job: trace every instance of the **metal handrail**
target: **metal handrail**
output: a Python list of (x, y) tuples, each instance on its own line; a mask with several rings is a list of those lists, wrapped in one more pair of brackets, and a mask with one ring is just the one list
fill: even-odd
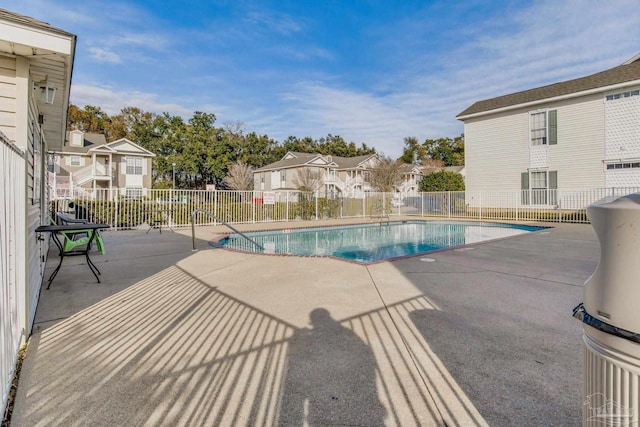
[(229, 228), (233, 231), (252, 243), (260, 249), (264, 251), (264, 247), (256, 242), (234, 227), (225, 221), (219, 218), (213, 214), (208, 210), (199, 208), (194, 210), (191, 215), (192, 237), (192, 243), (193, 251), (197, 250), (196, 249), (195, 236), (195, 218), (196, 214), (200, 213), (204, 213), (213, 219), (218, 221)]

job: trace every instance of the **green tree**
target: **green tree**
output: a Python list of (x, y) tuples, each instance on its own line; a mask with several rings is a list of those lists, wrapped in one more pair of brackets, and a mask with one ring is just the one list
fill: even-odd
[(375, 150), (368, 147), (364, 144), (358, 148), (354, 142), (347, 143), (342, 137), (329, 134), (326, 138), (319, 138), (317, 145), (317, 152), (324, 155), (329, 155), (343, 157), (354, 157), (363, 155), (374, 154)]
[(461, 136), (454, 138), (440, 138), (436, 140), (430, 139), (426, 139), (423, 145), (425, 150), (426, 156), (433, 159), (440, 160), (447, 166), (458, 166), (464, 164), (464, 139), (462, 134)]
[(456, 191), (464, 191), (465, 187), (464, 178), (458, 173), (447, 171), (439, 171), (424, 176), (419, 184), (419, 191), (424, 192)]
[(68, 109), (67, 120), (67, 129), (70, 130), (77, 129), (89, 133), (99, 133), (104, 134), (109, 122), (109, 116), (99, 107), (87, 105), (82, 109), (79, 108), (73, 104), (70, 104)]
[(148, 149), (153, 149), (154, 141), (159, 138), (156, 120), (158, 116), (153, 113), (144, 111), (136, 107), (124, 107), (118, 114), (111, 116), (105, 132), (108, 141), (113, 141), (122, 138), (126, 138)]
[(404, 137), (404, 145), (405, 145), (402, 156), (401, 155), (400, 159), (403, 163), (412, 164), (422, 164), (427, 157), (425, 145), (419, 143), (418, 139), (415, 137)]

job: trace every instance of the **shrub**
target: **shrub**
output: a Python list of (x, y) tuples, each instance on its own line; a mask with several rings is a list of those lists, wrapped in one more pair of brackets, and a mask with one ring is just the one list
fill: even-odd
[(447, 171), (440, 171), (424, 176), (419, 185), (419, 191), (424, 192), (458, 191), (464, 191), (465, 189), (464, 178), (458, 173)]

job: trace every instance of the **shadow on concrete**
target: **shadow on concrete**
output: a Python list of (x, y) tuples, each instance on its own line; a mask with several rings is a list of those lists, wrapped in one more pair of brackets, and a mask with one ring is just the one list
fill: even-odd
[(323, 308), (317, 308), (310, 313), (311, 328), (297, 329), (289, 342), (287, 366), (285, 373), (282, 402), (281, 419), (286, 425), (302, 426), (306, 420), (310, 425), (355, 425), (384, 426), (385, 409), (378, 399), (376, 384), (377, 365), (371, 348), (351, 330), (342, 325), (331, 317), (329, 311)]
[(572, 308), (583, 298), (583, 283), (593, 273), (599, 258), (599, 245), (589, 225), (564, 225), (544, 233), (532, 234), (479, 245), (468, 251), (448, 251), (430, 255), (437, 262), (423, 263), (417, 257), (393, 263), (418, 290), (442, 310), (419, 309), (409, 312), (409, 319), (457, 383), (490, 425), (495, 426), (581, 425), (582, 349), (582, 326), (571, 317)]
[[(106, 249), (105, 256), (92, 250), (91, 259), (100, 271), (101, 283), (97, 283), (83, 257), (66, 257), (58, 274), (52, 283), (50, 289), (46, 289), (47, 279), (59, 260), (58, 252), (54, 245), (50, 245), (34, 326), (34, 334), (51, 325), (101, 301), (125, 289), (141, 280), (175, 264), (193, 254), (191, 235), (166, 230), (162, 233), (154, 230), (147, 234), (145, 229), (124, 231), (102, 231)], [(196, 238), (196, 246), (197, 250), (209, 250), (208, 239)]]
[[(23, 370), (13, 419), (14, 425), (297, 425), (323, 423), (334, 425), (486, 425), (483, 415), (491, 425), (579, 425), (580, 419), (581, 324), (570, 317), (570, 310), (582, 297), (582, 284), (595, 268), (599, 252), (596, 236), (570, 228), (483, 244), (470, 251), (446, 251), (431, 255), (437, 262), (420, 262), (420, 257), (350, 269), (367, 278), (357, 294), (340, 293), (346, 284), (308, 276), (306, 262), (278, 262), (275, 271), (264, 268), (279, 259), (250, 255), (228, 256), (214, 264), (217, 249), (191, 257), (191, 237), (137, 232), (120, 248), (114, 240), (101, 264), (104, 284), (96, 283), (87, 267), (62, 269), (43, 300), (58, 300), (38, 313), (40, 331), (33, 336)], [(295, 310), (295, 302), (307, 304), (296, 325), (281, 312), (283, 306)], [(320, 282), (313, 293), (331, 296), (318, 303), (299, 287), (309, 281)], [(376, 293), (372, 304), (353, 312), (343, 308), (358, 305), (363, 292)], [(317, 275), (342, 265), (339, 261), (312, 264)], [(343, 318), (331, 315), (342, 307)], [(312, 322), (303, 327), (307, 314)]]
[[(24, 370), (13, 419), (14, 425), (292, 425), (440, 425), (441, 417), (402, 339), (397, 333), (385, 307), (340, 321), (334, 320), (326, 309), (318, 308), (311, 312), (311, 328), (299, 328), (242, 301), (197, 278), (177, 265), (172, 265), (53, 325), (36, 335), (29, 349), (28, 368)], [(429, 308), (429, 303), (423, 297), (397, 303), (396, 309), (406, 312), (408, 308)]]

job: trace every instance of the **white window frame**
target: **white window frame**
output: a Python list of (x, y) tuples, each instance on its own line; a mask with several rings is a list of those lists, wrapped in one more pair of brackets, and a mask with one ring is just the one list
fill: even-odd
[(126, 158), (126, 175), (143, 175), (142, 157), (136, 157), (130, 156)]
[(143, 187), (137, 186), (130, 186), (125, 188), (125, 193), (127, 198), (139, 198), (143, 197)]
[[(531, 147), (532, 146), (548, 145), (548, 139), (549, 123), (547, 111), (537, 111), (533, 112), (530, 112), (529, 116), (530, 132), (530, 136), (529, 138)], [(539, 123), (534, 123), (534, 117), (542, 117), (545, 125), (541, 128)]]
[[(553, 171), (547, 170), (531, 170), (528, 172), (529, 176), (529, 189), (527, 191), (529, 195), (529, 205), (536, 206), (552, 206), (557, 204), (557, 189), (550, 188), (550, 173)], [(537, 180), (537, 187), (535, 176), (539, 176), (543, 174), (544, 176), (544, 186), (541, 186), (540, 180)], [(557, 174), (557, 171), (553, 172)]]
[(608, 170), (626, 170), (631, 169), (640, 168), (640, 162), (636, 161), (626, 161), (622, 162), (619, 162), (605, 163), (605, 171)]
[(79, 167), (81, 166), (81, 158), (82, 157), (73, 155), (74, 156), (70, 156), (70, 166)]

